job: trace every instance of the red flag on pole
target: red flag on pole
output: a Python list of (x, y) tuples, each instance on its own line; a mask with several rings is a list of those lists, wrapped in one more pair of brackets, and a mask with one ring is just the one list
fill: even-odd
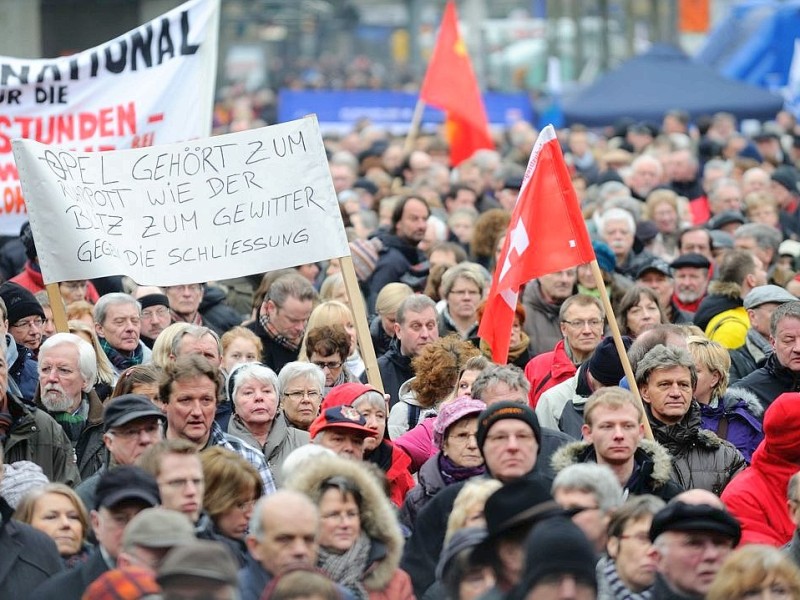
[(591, 242), (569, 174), (553, 126), (548, 124), (541, 132), (532, 151), (522, 186), (512, 215), (487, 299), (487, 304), (478, 334), (492, 348), (493, 360), (500, 365), (506, 363), (518, 292), (521, 285), (540, 276), (590, 262), (595, 259)]
[(452, 166), (456, 166), (479, 149), (495, 149), (490, 133), (488, 121), (478, 85), (465, 45), (458, 30), (457, 15), (454, 3), (450, 0), (446, 6), (438, 36), (420, 92), (420, 100), (446, 112), (445, 132), (450, 148), (450, 160)]

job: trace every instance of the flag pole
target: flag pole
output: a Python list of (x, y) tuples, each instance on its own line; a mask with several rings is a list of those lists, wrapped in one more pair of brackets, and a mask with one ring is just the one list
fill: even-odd
[(635, 379), (622, 339), (613, 309), (609, 299), (600, 268), (596, 259), (589, 262), (600, 294), (600, 299), (605, 309), (607, 319), (622, 366), (631, 391), (636, 399), (636, 402), (639, 406), (642, 412), (642, 423), (645, 435), (650, 441), (654, 439), (653, 434)]
[(406, 155), (411, 152), (418, 136), (421, 125), (423, 115), (425, 106), (425, 102), (419, 97), (414, 110), (409, 131), (405, 140), (403, 151)]

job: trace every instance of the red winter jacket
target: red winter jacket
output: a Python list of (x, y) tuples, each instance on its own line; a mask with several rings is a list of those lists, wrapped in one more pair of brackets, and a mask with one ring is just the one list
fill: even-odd
[(767, 410), (764, 417), (765, 438), (753, 453), (751, 466), (734, 478), (723, 491), (721, 497), (727, 508), (742, 524), (742, 544), (766, 544), (779, 547), (789, 542), (796, 527), (790, 518), (787, 502), (787, 487), (789, 479), (800, 469), (800, 438), (796, 435), (800, 425), (800, 393), (787, 393), (779, 396)]
[(575, 375), (577, 368), (567, 354), (564, 346), (565, 342), (562, 338), (555, 346), (554, 350), (537, 355), (528, 362), (524, 370), (525, 375), (531, 385), (528, 397), (531, 408), (535, 408), (541, 395), (549, 389)]
[[(390, 493), (390, 500), (398, 507), (402, 507), (406, 494), (416, 485), (410, 472), (411, 460), (407, 454), (401, 449), (392, 444), (392, 463), (385, 474), (388, 482)], [(391, 444), (387, 441), (384, 442)]]
[[(35, 294), (46, 289), (41, 271), (36, 269), (32, 266), (31, 261), (27, 259), (23, 271), (9, 280), (23, 287), (32, 293)], [(99, 299), (99, 294), (90, 280), (87, 288), (86, 299), (93, 304)]]

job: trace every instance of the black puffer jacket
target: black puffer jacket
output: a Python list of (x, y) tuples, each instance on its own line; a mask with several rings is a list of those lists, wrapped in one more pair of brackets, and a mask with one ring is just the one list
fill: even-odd
[(794, 372), (782, 365), (774, 353), (767, 358), (764, 365), (738, 381), (732, 388), (743, 388), (755, 394), (765, 409), (782, 393), (800, 391), (800, 372)]
[(213, 330), (220, 336), (234, 326), (241, 325), (243, 318), (236, 310), (226, 304), (226, 294), (220, 287), (210, 285), (205, 287), (204, 293), (198, 310), (202, 316), (203, 324)]
[[(400, 399), (399, 391), (402, 384), (406, 381), (414, 376), (414, 374), (411, 364), (411, 357), (402, 355), (400, 347), (400, 342), (396, 338), (391, 341), (389, 350), (377, 360), (383, 386), (384, 392), (390, 395), (390, 406), (394, 406)], [(362, 381), (366, 383), (366, 371), (362, 377)]]
[(374, 314), (377, 296), (383, 287), (389, 283), (400, 281), (401, 277), (409, 271), (412, 266), (424, 262), (425, 256), (416, 246), (412, 245), (403, 239), (393, 234), (384, 234), (379, 238), (383, 244), (375, 269), (366, 284), (368, 290), (367, 301), (368, 314)]

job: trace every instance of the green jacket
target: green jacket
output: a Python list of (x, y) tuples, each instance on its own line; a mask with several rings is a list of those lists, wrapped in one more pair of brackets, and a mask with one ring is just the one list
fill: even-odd
[(72, 487), (78, 484), (80, 480), (75, 453), (68, 438), (59, 424), (43, 410), (26, 406), (19, 399), (7, 393), (8, 409), (14, 420), (4, 444), (5, 463), (11, 463), (22, 460), (27, 460), (35, 463), (42, 467), (44, 473), (51, 481), (64, 483)]

